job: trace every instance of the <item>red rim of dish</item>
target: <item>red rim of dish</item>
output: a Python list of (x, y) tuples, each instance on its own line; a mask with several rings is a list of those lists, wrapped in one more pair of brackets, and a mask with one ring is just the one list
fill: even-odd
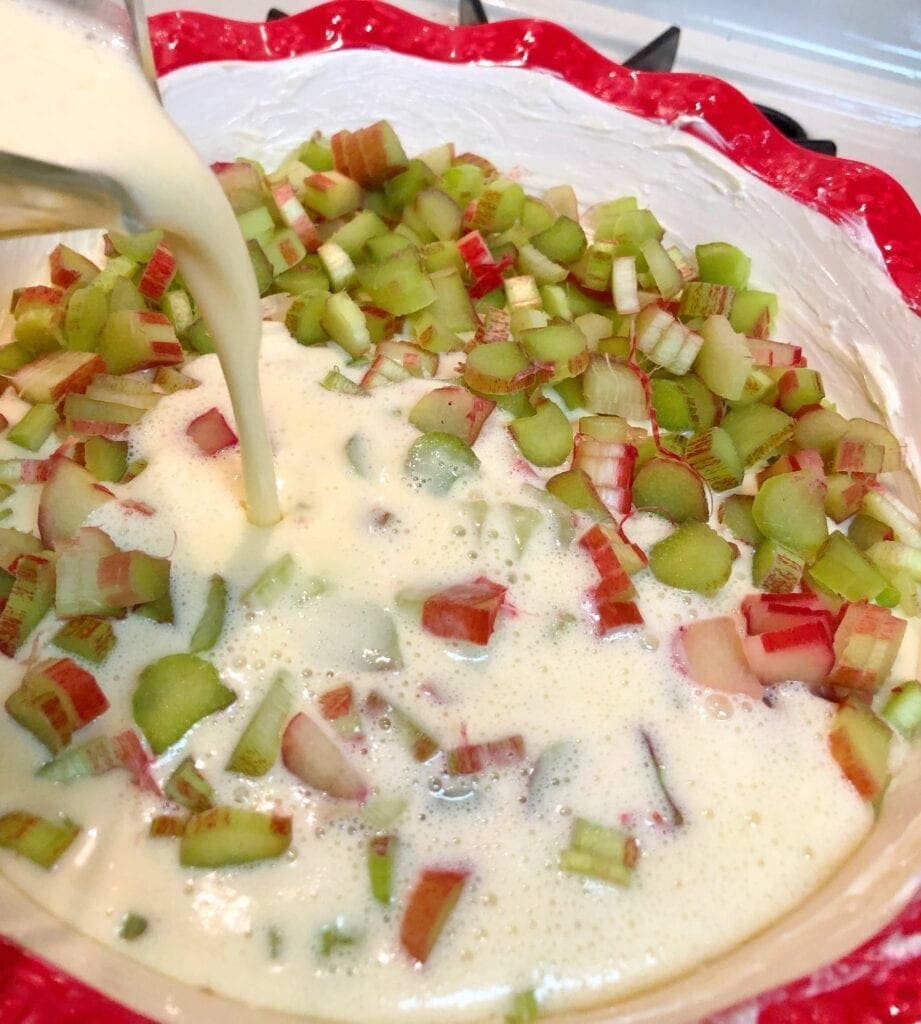
[[(864, 223), (873, 237), (892, 278), (911, 309), (921, 316), (921, 215), (904, 189), (888, 175), (863, 163), (810, 153), (785, 139), (737, 89), (718, 79), (696, 74), (634, 72), (612, 62), (560, 26), (540, 20), (510, 20), (483, 26), (457, 27), (435, 24), (376, 0), (339, 0), (266, 24), (234, 21), (195, 12), (171, 12), (151, 18), (151, 35), (157, 67), (161, 74), (191, 64), (222, 60), (266, 60), (341, 49), (378, 48), (443, 62), (500, 65), (545, 70), (631, 113), (665, 123), (675, 123), (713, 145), (755, 176), (840, 223)], [(878, 936), (831, 967), (755, 999), (744, 1008), (761, 1024), (841, 1024), (842, 1020), (921, 1020), (921, 957), (916, 944), (921, 931), (921, 898), (917, 898)], [(9, 1024), (87, 1024), (145, 1024), (146, 1019), (10, 942), (0, 937), (0, 1019)], [(729, 1024), (729, 1016), (719, 1013), (710, 1024)]]

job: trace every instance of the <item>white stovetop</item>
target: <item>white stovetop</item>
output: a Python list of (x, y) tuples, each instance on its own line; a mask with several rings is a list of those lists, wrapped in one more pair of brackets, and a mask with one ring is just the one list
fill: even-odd
[[(811, 137), (834, 139), (840, 156), (861, 160), (884, 169), (903, 184), (916, 203), (921, 207), (921, 10), (914, 0), (891, 0), (878, 7), (886, 22), (875, 41), (860, 36), (857, 16), (870, 0), (824, 0), (820, 7), (802, 6), (808, 13), (793, 28), (774, 4), (768, 17), (750, 0), (641, 0), (619, 0), (625, 6), (641, 6), (644, 10), (671, 11), (674, 21), (707, 26), (708, 31), (683, 27), (675, 70), (712, 74), (731, 82), (753, 100), (796, 117)], [(513, 17), (541, 17), (561, 23), (614, 60), (622, 60), (668, 27), (668, 21), (633, 13), (604, 0), (483, 0), (491, 21)], [(275, 5), (291, 13), (316, 4), (295, 0), (147, 0), (149, 14), (181, 6), (245, 20), (262, 20), (269, 6)], [(401, 0), (400, 6), (434, 21), (457, 23), (457, 0)], [(836, 16), (838, 47), (820, 46), (818, 16), (827, 17)], [(779, 23), (768, 44), (760, 40), (772, 17)], [(902, 30), (905, 37), (900, 47), (894, 47), (889, 39)], [(730, 1), (734, 21), (718, 15)], [(849, 55), (842, 51), (846, 39), (857, 40)], [(891, 56), (886, 65), (876, 59), (882, 52)]]

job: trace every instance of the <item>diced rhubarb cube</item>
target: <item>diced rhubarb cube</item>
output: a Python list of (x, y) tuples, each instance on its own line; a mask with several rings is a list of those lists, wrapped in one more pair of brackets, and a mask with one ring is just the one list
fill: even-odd
[(888, 609), (863, 602), (848, 605), (834, 635), (834, 662), (829, 671), (827, 681), (830, 685), (844, 690), (855, 691), (862, 696), (871, 697), (887, 679), (904, 636), (907, 625), (906, 621), (893, 615)]
[(603, 592), (611, 596), (615, 593), (623, 594), (622, 600), (631, 600), (636, 594), (619, 553), (623, 546), (623, 542), (617, 543), (615, 550), (615, 542), (610, 533), (597, 523), (579, 539), (579, 543), (588, 553), (602, 579), (615, 581), (607, 586)]
[(12, 657), (40, 622), (53, 603), (55, 590), (55, 565), (49, 558), (34, 554), (21, 554), (11, 569), (13, 576), (12, 586), (0, 613), (0, 652)]
[(437, 636), (483, 645), (488, 643), (494, 629), (496, 619), (504, 601), (507, 588), (484, 577), (479, 577), (470, 583), (457, 584), (429, 596), (422, 605), (422, 627)]
[(461, 894), (469, 875), (468, 870), (428, 868), (422, 871), (409, 897), (402, 919), (400, 931), (400, 942), (403, 949), (419, 964), (426, 962)]
[(821, 686), (834, 662), (831, 634), (825, 621), (812, 620), (802, 624), (747, 637), (743, 641), (746, 656), (751, 669), (764, 685), (789, 681), (800, 681), (810, 686)]
[(864, 800), (875, 801), (882, 795), (889, 779), (888, 762), (891, 733), (889, 727), (867, 706), (855, 698), (850, 698), (839, 706), (833, 720), (829, 736), (829, 748), (845, 776)]
[(58, 457), (51, 460), (51, 467), (39, 499), (37, 519), (40, 536), (46, 548), (51, 548), (55, 541), (66, 539), (74, 534), (91, 512), (113, 497), (112, 492), (96, 482), (88, 471), (67, 458)]
[(190, 422), (185, 433), (196, 443), (204, 455), (211, 456), (238, 443), (238, 439), (224, 417), (217, 408), (212, 408)]
[(73, 351), (66, 349), (46, 354), (22, 367), (10, 375), (10, 381), (22, 398), (31, 403), (56, 402), (69, 392), (83, 393), (96, 374), (104, 371), (105, 365), (101, 356), (96, 353)]
[(98, 275), (99, 269), (93, 262), (60, 242), (51, 253), (49, 259), (50, 277), (52, 284), (60, 288), (67, 289), (76, 284), (86, 285)]
[(694, 681), (705, 688), (730, 693), (744, 694), (760, 700), (763, 694), (763, 687), (750, 668), (744, 652), (742, 640), (734, 620), (728, 615), (689, 623), (679, 628), (677, 637), (678, 653), (681, 664)]

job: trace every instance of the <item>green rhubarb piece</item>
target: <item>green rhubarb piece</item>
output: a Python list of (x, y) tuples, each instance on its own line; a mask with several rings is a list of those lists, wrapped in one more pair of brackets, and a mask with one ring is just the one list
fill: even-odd
[(648, 417), (647, 394), (642, 380), (630, 365), (608, 356), (595, 354), (592, 358), (582, 377), (584, 408), (593, 413), (621, 416), (629, 420), (642, 420)]
[(581, 378), (579, 377), (572, 377), (559, 381), (553, 385), (554, 390), (569, 410), (574, 410), (582, 408), (584, 399)]
[(745, 335), (770, 336), (773, 331), (778, 311), (777, 296), (768, 292), (752, 290), (736, 291), (728, 318), (733, 329)]
[(163, 231), (158, 229), (132, 234), (113, 231), (108, 231), (108, 238), (117, 253), (136, 263), (147, 263), (151, 258), (155, 250), (163, 239)]
[(214, 789), (197, 767), (193, 756), (186, 756), (172, 773), (164, 786), (164, 796), (196, 814), (214, 806)]
[(247, 249), (260, 295), (265, 295), (272, 287), (275, 277), (275, 273), (272, 265), (262, 248), (259, 241), (254, 239), (246, 242)]
[(395, 835), (375, 835), (369, 839), (367, 850), (367, 866), (371, 891), (373, 898), (382, 905), (389, 905), (392, 898), (394, 857), (397, 840)]
[(99, 481), (118, 482), (124, 477), (127, 466), (128, 443), (99, 436), (88, 437), (84, 445), (84, 463), (89, 472)]
[(612, 243), (596, 240), (588, 246), (578, 261), (571, 266), (570, 271), (574, 278), (585, 288), (594, 292), (606, 292), (610, 289), (612, 269), (615, 247)]
[(649, 567), (656, 578), (669, 586), (698, 592), (706, 596), (714, 596), (729, 579), (733, 558), (732, 546), (704, 523), (690, 522), (678, 527), (675, 531), (652, 547), (649, 553)]
[(108, 307), (110, 314), (121, 310), (134, 311), (139, 311), (147, 309), (147, 303), (137, 287), (132, 281), (124, 277), (119, 277), (114, 282), (109, 295)]
[(767, 478), (762, 484), (754, 501), (752, 512), (756, 524), (764, 536), (811, 562), (829, 535), (825, 507), (825, 484), (808, 471), (798, 471)]
[(522, 453), (532, 464), (543, 467), (557, 466), (566, 461), (572, 453), (573, 445), (573, 435), (572, 426), (566, 416), (554, 402), (546, 401), (537, 406), (535, 413), (531, 416), (515, 419), (509, 425), (509, 429)]
[(403, 315), (417, 312), (432, 304), (436, 297), (435, 288), (427, 274), (421, 269), (418, 256), (413, 247), (407, 247), (378, 262), (365, 264), (357, 267), (357, 273), (361, 286), (368, 294), (372, 303), (394, 315)]
[(95, 287), (79, 288), (71, 294), (64, 320), (64, 340), (67, 347), (82, 352), (94, 352), (99, 342), (99, 333), (106, 324), (106, 319), (109, 314), (109, 304), (106, 298), (106, 293)]
[(143, 618), (147, 618), (154, 622), (161, 624), (173, 624), (175, 620), (175, 610), (170, 593), (166, 592), (158, 598), (138, 604), (132, 608), (132, 614)]
[(848, 528), (847, 538), (861, 551), (865, 551), (879, 542), (893, 539), (893, 532), (891, 527), (865, 512), (859, 512), (852, 518)]
[(493, 409), (492, 403), (473, 394), (468, 389), (458, 386), (450, 386), (435, 389), (422, 396), (408, 414), (409, 422), (423, 433), (442, 432), (454, 435), (467, 443), (474, 443), (483, 423)]
[(738, 452), (730, 435), (720, 427), (714, 427), (709, 430), (691, 437), (688, 441), (684, 455), (687, 462), (702, 475), (708, 484), (716, 491), (724, 491), (740, 485), (744, 474), (744, 467)]
[(309, 290), (298, 294), (287, 310), (285, 317), (285, 327), (300, 345), (311, 345), (323, 343), (330, 337), (322, 321), (330, 294), (325, 288), (321, 290)]
[(367, 352), (371, 345), (370, 336), (364, 314), (361, 308), (347, 292), (339, 291), (329, 296), (320, 321), (322, 327), (332, 339), (354, 359), (359, 358)]
[(679, 381), (680, 385), (687, 395), (693, 422), (693, 430), (698, 431), (708, 430), (719, 423), (723, 412), (723, 400), (711, 391), (697, 375), (688, 373), (682, 376)]
[(312, 175), (305, 180), (302, 197), (305, 206), (322, 215), (325, 219), (330, 220), (355, 212), (359, 207), (362, 199), (362, 187), (356, 182), (335, 170), (329, 170)]
[(794, 435), (794, 421), (779, 409), (762, 405), (752, 405), (732, 409), (719, 424), (731, 437), (746, 467), (751, 466), (770, 455)]
[(14, 444), (33, 452), (38, 451), (51, 434), (54, 428), (60, 421), (58, 414), (54, 405), (50, 403), (39, 403), (32, 406), (19, 421), (7, 430), (7, 439)]
[(625, 886), (630, 884), (638, 855), (636, 841), (618, 828), (597, 823), (578, 817), (573, 824), (569, 847), (560, 853), (560, 867), (565, 871)]
[(559, 473), (547, 480), (545, 485), (548, 493), (571, 509), (585, 512), (594, 518), (605, 520), (611, 520), (611, 514), (601, 499), (591, 479), (584, 470), (576, 468)]
[(882, 709), (882, 716), (904, 737), (910, 740), (916, 736), (921, 725), (921, 683), (916, 680), (911, 680), (894, 688)]
[(17, 370), (31, 362), (34, 355), (24, 346), (16, 342), (0, 345), (0, 372), (7, 373)]
[(460, 206), (465, 207), (473, 200), (479, 197), (484, 187), (484, 173), (482, 168), (470, 163), (459, 163), (448, 167), (443, 173), (440, 180), (441, 188)]
[(224, 627), (227, 601), (227, 590), (225, 581), (217, 574), (210, 578), (204, 609), (190, 640), (189, 653), (195, 654), (211, 649), (217, 642)]
[(492, 396), (518, 391), (534, 384), (533, 364), (516, 341), (499, 342), (475, 346), (468, 354), (463, 373), (463, 382), (473, 390)]
[(0, 615), (0, 652), (12, 657), (42, 620), (55, 601), (56, 571), (54, 562), (45, 557), (31, 554), (22, 554), (16, 562), (12, 585)]
[(665, 248), (657, 238), (650, 238), (639, 243), (639, 247), (645, 259), (657, 290), (662, 297), (668, 299), (676, 295), (682, 290), (683, 280), (680, 272)]
[(314, 264), (309, 256), (298, 265), (275, 276), (274, 283), (276, 290), (289, 293), (296, 296), (306, 293), (328, 292), (328, 280), (318, 261)]
[(429, 187), (435, 183), (436, 177), (429, 167), (419, 159), (413, 159), (408, 162), (406, 169), (392, 177), (384, 185), (385, 194), (394, 207), (401, 209), (410, 204), (423, 189)]
[(712, 315), (705, 320), (700, 329), (703, 342), (694, 363), (694, 370), (710, 390), (726, 399), (737, 400), (743, 395), (746, 381), (752, 369), (753, 359), (744, 336), (736, 332), (724, 316)]
[(769, 593), (791, 593), (799, 586), (805, 566), (805, 561), (802, 556), (782, 546), (772, 539), (764, 538), (757, 543), (752, 560), (752, 581), (755, 587)]
[(297, 564), (289, 553), (278, 558), (263, 571), (243, 594), (241, 599), (253, 610), (260, 611), (273, 606), (293, 583)]
[(510, 503), (506, 503), (505, 507), (508, 513), (512, 528), (512, 532), (516, 547), (519, 555), (523, 554), (526, 547), (535, 530), (539, 527), (543, 520), (541, 513), (537, 508)]
[(694, 429), (695, 425), (692, 409), (692, 401), (688, 392), (681, 381), (660, 377), (656, 377), (651, 380), (651, 404), (660, 428), (670, 431), (689, 431)]
[(468, 444), (452, 434), (436, 431), (421, 435), (410, 447), (404, 463), (408, 477), (414, 485), (434, 494), (447, 493), (457, 481), (479, 470), (480, 461)]
[(141, 672), (139, 682), (133, 696), (133, 719), (142, 731), (155, 754), (162, 753), (180, 739), (195, 724), (203, 718), (227, 707), (237, 699), (235, 693), (221, 683), (217, 669), (209, 662), (194, 655), (181, 653), (166, 656), (148, 666)]
[(514, 993), (512, 1000), (512, 1005), (510, 1011), (504, 1015), (506, 1024), (534, 1024), (539, 1015), (539, 1009), (535, 994), (532, 989)]
[(777, 381), (780, 408), (789, 415), (794, 416), (802, 407), (820, 404), (825, 395), (821, 376), (817, 371), (804, 367), (787, 369)]
[(600, 230), (601, 237), (615, 238), (639, 244), (650, 238), (661, 239), (665, 231), (653, 213), (647, 209), (623, 209), (599, 221), (596, 236)]
[(329, 241), (340, 247), (354, 260), (359, 260), (365, 247), (372, 238), (388, 234), (388, 227), (381, 218), (371, 210), (365, 209), (357, 213), (334, 232)]
[(189, 820), (180, 841), (179, 864), (189, 867), (216, 868), (252, 863), (260, 860), (276, 858), (285, 853), (291, 843), (291, 818), (275, 814), (268, 814), (238, 807), (214, 807), (192, 816)]
[(497, 178), (487, 183), (476, 202), (472, 221), (474, 228), (484, 232), (505, 232), (514, 225), (523, 211), (525, 195), (522, 185), (505, 178)]
[(778, 387), (776, 381), (768, 371), (754, 367), (746, 379), (743, 388), (742, 394), (738, 399), (728, 403), (732, 408), (759, 403), (772, 406), (777, 399)]
[(368, 392), (342, 373), (336, 367), (328, 372), (320, 384), (324, 389), (329, 391), (352, 396), (367, 396)]
[(830, 473), (825, 476), (826, 491), (825, 506), (827, 515), (837, 523), (841, 523), (855, 515), (861, 507), (866, 488), (862, 481), (854, 479), (849, 473)]
[(747, 288), (751, 264), (750, 259), (738, 248), (726, 242), (713, 242), (695, 246), (695, 253), (700, 281), (708, 283), (727, 285), (738, 291)]
[(259, 777), (267, 773), (276, 762), (280, 748), (282, 729), (290, 714), (296, 691), (294, 679), (289, 672), (282, 670), (277, 673), (234, 748), (227, 765), (227, 769), (252, 777)]
[(53, 644), (63, 651), (97, 664), (105, 660), (116, 642), (115, 632), (111, 624), (107, 619), (90, 616), (78, 616), (67, 621), (52, 639)]
[(525, 351), (540, 365), (553, 368), (551, 383), (577, 376), (582, 373), (588, 364), (589, 356), (586, 337), (578, 325), (562, 323), (526, 330), (520, 333), (520, 341)]
[(829, 535), (810, 568), (811, 574), (820, 584), (835, 594), (853, 602), (864, 600), (889, 605), (898, 602), (898, 592), (893, 596), (893, 589), (871, 560), (838, 530)]
[(126, 748), (126, 740), (133, 740), (132, 749), (138, 746), (134, 732), (126, 732), (112, 738), (105, 735), (97, 736), (64, 751), (40, 767), (36, 772), (36, 777), (67, 784), (75, 779), (103, 774), (116, 768), (126, 767), (122, 754)]
[(676, 523), (694, 521), (705, 522), (709, 516), (709, 507), (704, 486), (699, 475), (685, 463), (674, 459), (655, 457), (642, 466), (635, 478), (633, 488), (633, 502), (636, 507), (665, 517)]
[(9, 849), (47, 870), (51, 868), (73, 842), (80, 831), (80, 827), (66, 818), (52, 821), (25, 811), (14, 811), (0, 817), (0, 848)]
[(354, 434), (347, 441), (345, 447), (345, 455), (351, 467), (358, 476), (364, 478), (369, 478), (373, 472), (374, 464), (370, 442), (367, 437), (361, 434)]
[(141, 937), (148, 930), (149, 922), (145, 916), (132, 912), (127, 912), (120, 921), (118, 932), (119, 937), (126, 941), (133, 941)]

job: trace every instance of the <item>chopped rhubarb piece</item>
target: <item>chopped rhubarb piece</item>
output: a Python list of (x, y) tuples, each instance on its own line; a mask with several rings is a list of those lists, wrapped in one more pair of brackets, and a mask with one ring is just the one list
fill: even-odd
[(216, 668), (209, 662), (196, 656), (187, 654), (173, 654), (162, 658), (148, 666), (141, 672), (139, 682), (133, 696), (133, 708), (134, 720), (141, 729), (155, 754), (161, 754), (176, 742), (199, 720), (228, 706), (236, 700), (234, 692), (222, 684)]
[(882, 714), (891, 726), (907, 739), (913, 739), (921, 726), (921, 683), (917, 680), (911, 680), (898, 686), (894, 687), (882, 710)]
[(636, 508), (651, 512), (669, 519), (676, 524), (691, 522), (705, 522), (709, 517), (709, 508), (703, 480), (696, 470), (682, 460), (672, 458), (656, 457), (646, 462), (636, 475), (633, 484), (633, 500)]
[(696, 683), (708, 689), (729, 693), (740, 693), (760, 700), (763, 694), (763, 687), (750, 668), (744, 652), (742, 639), (733, 619), (729, 615), (691, 622), (678, 628), (679, 655), (686, 670)]
[(227, 765), (228, 770), (254, 777), (260, 777), (269, 771), (277, 759), (281, 746), (282, 730), (291, 710), (295, 695), (295, 685), (292, 675), (285, 671), (278, 671), (233, 750)]
[(484, 423), (495, 407), (494, 402), (473, 394), (464, 387), (448, 386), (438, 388), (426, 394), (410, 410), (409, 421), (424, 433), (435, 431), (454, 435), (470, 446), (474, 444)]
[(5, 706), (10, 715), (54, 753), (58, 753), (68, 745), (73, 733), (99, 716), (108, 708), (109, 703), (93, 675), (68, 658), (43, 660), (28, 669), (19, 686), (7, 699)]
[(105, 365), (101, 356), (93, 352), (80, 352), (62, 350), (46, 354), (20, 368), (10, 375), (10, 381), (22, 398), (33, 403), (57, 401), (69, 392), (84, 392), (95, 375), (104, 371)]
[(63, 540), (73, 535), (90, 513), (113, 497), (112, 492), (96, 482), (88, 471), (67, 458), (57, 457), (52, 459), (49, 474), (41, 492), (38, 509), (38, 528), (43, 543), (48, 549), (58, 540)]
[(633, 502), (632, 493), (634, 469), (637, 458), (637, 449), (633, 444), (612, 440), (604, 440), (579, 431), (575, 436), (572, 463), (572, 469), (580, 469), (588, 475), (604, 505), (614, 514), (624, 514), (629, 512)]
[(156, 302), (162, 298), (172, 281), (177, 271), (177, 261), (165, 243), (161, 241), (157, 245), (142, 273), (137, 285), (139, 292), (147, 298)]
[(367, 863), (370, 886), (372, 895), (377, 902), (385, 906), (390, 904), (392, 897), (394, 854), (397, 843), (396, 835), (375, 835), (368, 840), (367, 856)]
[(307, 714), (301, 712), (293, 717), (283, 733), (281, 747), (282, 761), (287, 769), (309, 786), (335, 798), (363, 802), (369, 794), (369, 786), (365, 777), (348, 760), (343, 752)]
[(9, 572), (13, 570), (18, 559), (22, 554), (40, 554), (43, 549), (42, 542), (35, 535), (7, 527), (8, 528), (0, 528), (0, 568)]
[(110, 608), (129, 608), (158, 601), (169, 595), (170, 559), (155, 557), (140, 551), (118, 551), (100, 558), (97, 568), (97, 583), (103, 599)]
[(704, 523), (690, 522), (682, 525), (667, 537), (653, 545), (649, 553), (649, 566), (654, 576), (660, 581), (676, 588), (692, 590), (707, 596), (713, 596), (728, 580), (732, 569), (733, 550), (730, 544)]
[(895, 616), (886, 608), (861, 602), (848, 605), (834, 635), (834, 662), (827, 675), (827, 682), (834, 687), (854, 692), (869, 699), (887, 679), (907, 628), (907, 621)]
[(211, 577), (202, 614), (190, 640), (189, 653), (197, 654), (211, 649), (217, 642), (224, 627), (227, 599), (227, 591), (226, 584), (222, 577), (216, 575)]
[(789, 594), (748, 594), (742, 600), (741, 611), (746, 620), (747, 632), (752, 635), (778, 630), (801, 624), (806, 621), (821, 621), (825, 623), (830, 632), (834, 632), (835, 620), (822, 601), (814, 595), (806, 593), (793, 593)]
[(219, 410), (212, 408), (190, 422), (187, 428), (186, 433), (196, 444), (203, 454), (211, 456), (238, 443), (238, 439)]
[(122, 309), (111, 313), (101, 336), (99, 348), (110, 374), (120, 374), (163, 365), (170, 365), (182, 363), (184, 356), (181, 345), (175, 334), (173, 326), (165, 314), (147, 310)]
[(590, 615), (594, 623), (596, 635), (604, 637), (644, 624), (644, 619), (635, 602), (629, 599), (635, 592), (627, 576), (623, 579), (613, 576), (609, 576), (602, 579), (589, 593), (589, 605)]
[(112, 737), (98, 736), (65, 751), (39, 769), (35, 775), (57, 782), (66, 783), (78, 778), (100, 775), (116, 769), (127, 770), (137, 786), (150, 792), (159, 793), (159, 788), (150, 770), (150, 758), (134, 730), (126, 730)]
[(484, 577), (479, 577), (470, 583), (457, 584), (429, 596), (422, 605), (422, 627), (433, 635), (483, 645), (488, 643), (494, 629), (496, 619), (503, 604), (507, 588)]
[(403, 949), (420, 965), (426, 962), (457, 903), (470, 874), (469, 870), (427, 868), (421, 872), (409, 897), (403, 915), (400, 930), (400, 942)]
[(752, 511), (755, 522), (764, 535), (786, 548), (809, 559), (813, 559), (828, 537), (828, 531), (825, 504), (826, 484), (805, 470), (787, 473), (765, 480), (754, 500)]
[(612, 586), (612, 593), (623, 593), (623, 600), (631, 600), (636, 594), (629, 578), (629, 572), (622, 561), (624, 542), (612, 531), (596, 523), (579, 539), (579, 543), (588, 553), (602, 579), (612, 579), (616, 581)]
[(746, 656), (753, 672), (764, 685), (796, 680), (817, 687), (822, 685), (835, 660), (831, 636), (827, 625), (824, 621), (814, 620), (800, 624), (747, 637), (743, 641)]
[(214, 789), (197, 767), (193, 757), (187, 755), (172, 773), (164, 787), (164, 796), (195, 813), (199, 813), (214, 806)]
[(45, 615), (54, 601), (56, 575), (54, 562), (49, 558), (37, 555), (23, 554), (17, 560), (12, 570), (13, 577), (12, 586), (0, 613), (0, 652), (11, 657), (16, 653)]
[(292, 830), (292, 818), (278, 814), (268, 814), (236, 807), (214, 807), (194, 815), (190, 818), (180, 841), (180, 863), (184, 866), (212, 868), (243, 864), (281, 856), (290, 846)]
[(533, 989), (514, 993), (512, 1000), (511, 1008), (505, 1015), (505, 1024), (533, 1024), (539, 1016), (539, 1006)]
[(102, 559), (118, 551), (117, 547), (105, 532), (95, 527), (85, 527), (76, 531), (72, 537), (58, 541), (55, 545), (57, 556), (57, 575), (55, 597), (55, 610), (60, 618), (70, 618), (87, 615), (108, 617), (118, 613), (119, 609), (109, 605), (98, 582), (98, 567)]
[(293, 583), (296, 565), (291, 555), (285, 554), (267, 567), (243, 594), (243, 601), (253, 610), (260, 611), (270, 607), (277, 602), (288, 587)]
[(630, 884), (639, 855), (639, 850), (635, 839), (617, 828), (600, 824), (578, 817), (573, 823), (570, 844), (560, 855), (560, 867), (567, 872), (625, 886)]
[(553, 401), (544, 401), (539, 404), (534, 412), (513, 420), (509, 425), (509, 430), (523, 455), (532, 465), (546, 467), (560, 465), (568, 459), (573, 447), (573, 438), (572, 427), (567, 417)]
[(114, 630), (110, 622), (103, 618), (86, 615), (75, 617), (66, 622), (53, 638), (54, 645), (65, 652), (98, 664), (105, 660), (116, 641)]
[(857, 699), (851, 698), (839, 705), (832, 722), (829, 738), (830, 750), (845, 776), (864, 800), (875, 802), (882, 795), (889, 778), (888, 762), (891, 732), (888, 726), (867, 706)]
[(446, 771), (451, 775), (463, 775), (474, 774), (491, 767), (501, 767), (522, 761), (525, 756), (525, 747), (523, 738), (516, 734), (497, 740), (474, 744), (466, 743), (445, 752)]
[(30, 860), (42, 868), (50, 869), (73, 842), (81, 829), (66, 817), (54, 822), (25, 811), (14, 811), (0, 817), (0, 848), (9, 849)]
[(98, 275), (99, 269), (93, 262), (64, 244), (60, 242), (49, 256), (50, 278), (53, 285), (62, 288), (67, 289), (74, 285), (87, 285)]
[(152, 838), (177, 838), (183, 836), (190, 819), (189, 816), (174, 814), (158, 814), (151, 819), (148, 831), (148, 835)]

